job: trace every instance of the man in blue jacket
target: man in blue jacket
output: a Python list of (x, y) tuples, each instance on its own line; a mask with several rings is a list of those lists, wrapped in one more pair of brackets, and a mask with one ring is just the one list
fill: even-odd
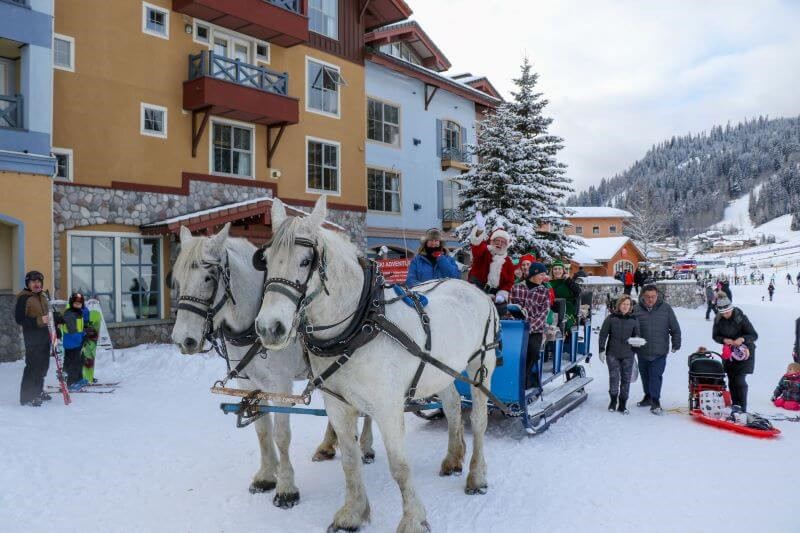
[(406, 285), (410, 288), (421, 283), (434, 279), (447, 278), (460, 278), (460, 272), (454, 259), (448, 254), (448, 250), (442, 245), (442, 235), (440, 230), (436, 228), (430, 228), (422, 239), (416, 256), (411, 263), (407, 274)]

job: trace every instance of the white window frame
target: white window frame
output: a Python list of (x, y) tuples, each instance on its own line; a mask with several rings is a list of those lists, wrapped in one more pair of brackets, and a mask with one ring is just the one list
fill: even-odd
[[(209, 46), (212, 42), (212, 37), (213, 25), (205, 22), (201, 22), (194, 18), (193, 23), (193, 30), (192, 37), (194, 42), (200, 44), (211, 47)], [(204, 40), (198, 37), (198, 26), (201, 26), (207, 29), (208, 33), (208, 39)]]
[[(211, 175), (244, 179), (255, 179), (256, 165), (256, 155), (257, 151), (255, 147), (256, 135), (256, 129), (254, 124), (228, 119), (213, 117), (209, 120), (211, 128), (209, 131), (209, 174)], [(213, 128), (215, 124), (218, 124), (237, 127), (250, 130), (251, 134), (251, 172), (249, 176), (229, 173), (219, 172), (214, 171), (214, 139)]]
[[(340, 197), (342, 189), (342, 164), (341, 143), (337, 141), (310, 136), (305, 136), (305, 189), (306, 193), (315, 194), (324, 194), (330, 196)], [(309, 142), (316, 142), (336, 146), (337, 150), (337, 191), (332, 191), (321, 189), (314, 189), (309, 187), (309, 175), (308, 171), (309, 165), (309, 153), (308, 148)], [(323, 169), (324, 167), (324, 153), (323, 155)]]
[[(140, 105), (140, 134), (142, 135), (166, 139), (168, 136), (168, 108), (161, 106), (142, 102)], [(163, 132), (157, 132), (145, 129), (145, 110), (148, 109), (163, 112)]]
[(334, 31), (334, 35), (329, 35), (325, 33), (317, 31), (311, 28), (311, 13), (312, 9), (316, 11), (320, 11), (324, 16), (330, 17), (330, 15), (323, 10), (318, 10), (314, 9), (311, 5), (311, 0), (308, 0), (309, 24), (309, 31), (333, 40), (338, 40), (338, 28), (340, 20), (339, 17), (339, 4), (338, 0), (334, 0), (332, 6), (333, 4), (336, 8)]
[(341, 119), (341, 88), (344, 84), (337, 84), (337, 113), (333, 113), (322, 110), (316, 108), (310, 107), (310, 92), (312, 80), (308, 79), (308, 74), (309, 62), (313, 62), (323, 66), (336, 70), (340, 79), (344, 80), (341, 75), (341, 67), (332, 63), (326, 62), (309, 56), (305, 56), (305, 108), (307, 112), (318, 114), (332, 118)]
[(575, 227), (575, 233), (579, 235), (582, 235), (583, 233), (583, 226), (581, 225)]
[[(258, 40), (254, 40), (253, 45), (253, 54), (254, 64), (261, 63), (266, 64), (270, 64), (271, 56), (271, 52), (270, 43), (264, 41)], [(266, 55), (262, 56), (258, 54), (258, 46), (266, 46)]]
[[(367, 142), (374, 143), (384, 146), (398, 149), (402, 149), (402, 106), (396, 103), (367, 95), (367, 108), (366, 112), (367, 118), (367, 137), (366, 135)], [(395, 144), (390, 143), (369, 138), (368, 136), (369, 114), (369, 101), (371, 100), (380, 103), (384, 106), (388, 105), (397, 108), (398, 112), (398, 121), (397, 125), (398, 129), (397, 143)], [(383, 111), (385, 117), (385, 108)], [(381, 123), (385, 123), (384, 119)]]
[[(249, 50), (247, 63), (254, 65), (262, 64), (269, 65), (271, 60), (271, 44), (266, 41), (259, 40), (247, 35), (200, 20), (194, 18), (192, 36), (194, 42), (201, 45), (210, 50), (213, 50), (215, 37), (222, 36), (232, 42), (238, 41), (242, 44), (247, 43)], [(208, 29), (208, 40), (198, 39), (197, 34), (198, 25)], [(266, 46), (267, 52), (267, 56), (259, 56), (257, 53), (257, 48), (260, 44)]]
[(601, 233), (601, 231), (600, 226), (593, 226), (592, 229), (592, 235), (600, 235)]
[[(142, 2), (142, 32), (146, 34), (164, 39), (169, 41), (169, 10), (162, 7), (151, 4), (147, 2)], [(165, 33), (161, 33), (151, 30), (147, 26), (149, 10), (157, 11), (164, 15), (164, 21)]]
[[(73, 230), (67, 232), (66, 253), (67, 277), (67, 293), (72, 295), (71, 252), (71, 240), (73, 236), (92, 237), (114, 237), (114, 284), (115, 312), (114, 323), (128, 324), (141, 322), (145, 323), (165, 319), (166, 299), (170, 296), (170, 291), (165, 282), (166, 272), (166, 266), (164, 255), (164, 239), (158, 235), (143, 235), (137, 232), (115, 232), (93, 231)], [(159, 252), (159, 276), (161, 297), (159, 308), (159, 318), (122, 322), (122, 275), (121, 252), (121, 238), (154, 238), (158, 240)]]
[[(75, 72), (75, 39), (76, 38), (61, 34), (55, 33), (53, 35), (52, 51), (53, 55), (53, 68), (70, 72)], [(70, 57), (70, 65), (68, 66), (60, 65), (56, 64), (55, 43), (56, 39), (68, 42), (69, 43)]]
[(609, 228), (609, 233), (612, 234), (617, 234), (617, 226), (615, 225), (610, 225)]
[(55, 155), (62, 155), (67, 156), (67, 175), (64, 179), (57, 176), (57, 169), (54, 175), (54, 179), (60, 181), (66, 181), (70, 182), (74, 181), (73, 164), (73, 150), (68, 148), (64, 148), (52, 147), (51, 152)]
[(387, 168), (371, 165), (367, 165), (367, 178), (370, 170), (382, 172), (385, 185), (385, 174), (388, 173), (395, 174), (398, 179), (398, 211), (390, 211), (371, 209), (369, 207), (369, 184), (367, 183), (367, 191), (368, 196), (367, 201), (368, 212), (380, 215), (397, 216), (401, 216), (403, 211), (403, 180), (401, 171), (397, 169)]

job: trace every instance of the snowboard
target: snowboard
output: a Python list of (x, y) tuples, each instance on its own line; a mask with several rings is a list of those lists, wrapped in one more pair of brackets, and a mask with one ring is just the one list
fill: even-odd
[(91, 383), (94, 379), (95, 361), (98, 347), (112, 351), (113, 357), (113, 346), (110, 339), (100, 304), (99, 300), (93, 298), (86, 301), (86, 307), (89, 312), (89, 324), (97, 333), (97, 340), (87, 340), (82, 351), (84, 362), (82, 373), (83, 378)]

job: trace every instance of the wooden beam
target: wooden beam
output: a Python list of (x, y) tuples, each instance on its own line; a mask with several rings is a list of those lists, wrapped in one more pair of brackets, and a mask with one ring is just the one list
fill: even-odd
[(278, 132), (274, 140), (274, 142), (271, 140), (272, 136), (272, 131), (276, 126), (267, 126), (267, 167), (270, 168), (272, 167), (272, 160), (278, 145), (284, 132), (286, 127), (286, 123), (282, 123), (279, 127)]
[[(438, 90), (438, 86), (433, 85), (426, 83), (425, 86), (425, 110), (427, 111), (430, 103)], [(432, 88), (432, 91), (429, 90)]]
[[(196, 157), (197, 147), (207, 125), (211, 108), (210, 106), (202, 109), (192, 111), (192, 158)], [(201, 113), (204, 114), (198, 130), (196, 123), (196, 116)]]
[(361, 8), (359, 17), (359, 21), (362, 23), (367, 9), (370, 3), (370, 0), (364, 0), (364, 2)]

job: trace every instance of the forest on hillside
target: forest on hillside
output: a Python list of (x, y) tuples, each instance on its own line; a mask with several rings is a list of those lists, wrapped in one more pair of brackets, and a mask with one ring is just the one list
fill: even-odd
[(654, 146), (628, 169), (610, 178), (603, 178), (599, 185), (569, 197), (567, 205), (610, 206), (626, 209), (644, 205), (663, 221), (666, 230), (676, 236), (684, 237), (700, 233), (722, 219), (727, 202), (751, 192), (758, 183), (764, 183), (757, 194), (751, 194), (750, 211), (755, 223), (759, 224), (785, 214), (793, 214), (793, 227), (800, 228), (800, 117), (771, 119), (767, 117), (759, 117), (736, 125), (716, 126), (707, 132), (675, 137)]

